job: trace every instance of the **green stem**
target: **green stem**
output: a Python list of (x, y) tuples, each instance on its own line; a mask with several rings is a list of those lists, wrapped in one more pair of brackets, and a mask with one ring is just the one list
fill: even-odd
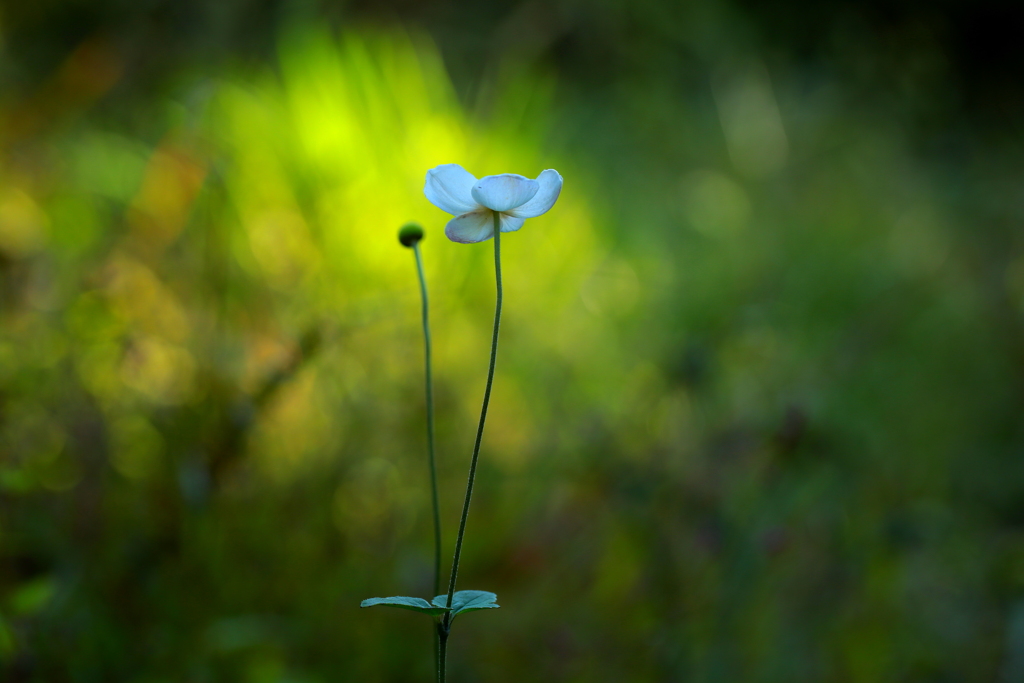
[(442, 621), (437, 623), (438, 661), (438, 683), (445, 683), (446, 671), (446, 653), (449, 631)]
[(442, 541), (435, 453), (434, 409), (431, 352), (432, 347), (429, 320), (429, 311), (427, 289), (420, 251), (418, 243), (413, 245), (422, 298), (422, 320), (425, 343), (425, 372), (428, 448), (432, 495), (434, 530), (434, 581), (433, 595), (438, 595), (440, 590), (441, 555)]
[[(503, 295), (500, 256), (500, 214), (494, 211), (494, 246), (496, 285), (497, 295), (488, 375), (482, 404), (481, 413), (470, 466), (466, 494), (456, 544), (446, 604), (452, 606), (466, 523), (471, 501), (479, 454), (487, 413), (494, 376)], [(451, 612), (446, 612), (442, 621), (442, 627), (445, 634), (441, 643), (445, 643), (451, 624)], [(442, 648), (441, 682), (444, 680), (444, 652)]]
[[(429, 320), (429, 303), (425, 276), (418, 242), (413, 244), (422, 301), (422, 320), (425, 348), (425, 395), (427, 415), (427, 432), (429, 465), (431, 485), (434, 529), (434, 556), (433, 595), (438, 596), (440, 589), (441, 555), (442, 542), (435, 451), (435, 429), (432, 372), (432, 347)], [(443, 667), (443, 652), (444, 648), (439, 630), (435, 629), (436, 646), (434, 650), (435, 658), (435, 665), (440, 673)]]

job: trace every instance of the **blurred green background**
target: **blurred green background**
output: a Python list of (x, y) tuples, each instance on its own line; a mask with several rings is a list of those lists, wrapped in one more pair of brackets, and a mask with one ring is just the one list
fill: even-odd
[(450, 641), (450, 681), (943, 682), (1024, 680), (1024, 56), (1024, 9), (992, 3), (651, 0), (457, 2), (6, 0), (0, 3), (0, 664), (4, 681), (91, 683), (425, 681), (433, 679), (429, 620), (415, 613), (357, 608), (367, 596), (430, 594), (432, 564), (417, 282), (412, 254), (396, 243), (398, 226), (419, 220), (432, 301), (446, 567), (449, 561), (485, 374), (494, 294), (490, 244), (461, 246), (443, 239), (444, 215), (421, 195), (426, 169), (454, 161), (477, 175), (559, 169), (566, 186), (556, 208), (503, 240), (506, 304), (495, 391), (458, 585), (497, 592), (503, 609), (460, 618)]

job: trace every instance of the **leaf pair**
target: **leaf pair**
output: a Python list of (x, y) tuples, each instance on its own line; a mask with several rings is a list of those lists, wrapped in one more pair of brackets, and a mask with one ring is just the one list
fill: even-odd
[[(447, 595), (438, 595), (429, 604), (425, 599), (414, 597), (398, 596), (383, 598), (373, 598), (362, 601), (360, 606), (364, 608), (381, 605), (410, 610), (436, 616), (449, 611), (447, 603)], [(500, 607), (496, 602), (496, 594), (487, 591), (463, 590), (455, 592), (453, 596), (451, 612), (452, 618), (462, 613)]]

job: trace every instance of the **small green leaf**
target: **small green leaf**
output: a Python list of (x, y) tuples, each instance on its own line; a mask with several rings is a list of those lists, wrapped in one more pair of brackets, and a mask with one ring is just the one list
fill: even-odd
[(432, 605), (422, 598), (398, 596), (383, 598), (373, 598), (361, 601), (360, 607), (370, 607), (379, 605), (388, 606), (424, 613), (435, 616), (448, 611), (445, 607), (441, 606)]
[[(454, 593), (452, 602), (453, 606), (452, 617), (462, 613), (487, 609), (492, 609), (500, 607), (496, 602), (496, 594), (487, 591), (463, 590)], [(433, 600), (433, 605), (442, 609), (447, 607), (447, 595), (438, 595)]]

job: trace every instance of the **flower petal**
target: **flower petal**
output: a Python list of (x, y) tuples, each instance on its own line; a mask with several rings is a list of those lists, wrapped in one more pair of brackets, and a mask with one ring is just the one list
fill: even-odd
[(541, 215), (551, 209), (558, 197), (562, 188), (563, 180), (559, 173), (553, 169), (547, 169), (540, 174), (536, 181), (539, 185), (539, 189), (532, 199), (518, 207), (507, 212), (511, 215), (520, 218), (531, 218)]
[(523, 226), (525, 219), (509, 215), (508, 213), (501, 213), (501, 225), (500, 229), (502, 233), (518, 231)]
[(472, 197), (472, 189), (477, 180), (474, 176), (457, 164), (444, 164), (427, 171), (424, 189), (424, 193), (427, 199), (438, 208), (454, 215), (459, 215), (474, 211), (480, 207)]
[(493, 237), (493, 212), (486, 209), (462, 214), (449, 221), (445, 228), (445, 234), (450, 240), (460, 243), (474, 243), (484, 241)]
[(504, 212), (527, 203), (536, 195), (540, 187), (537, 181), (529, 179), (517, 174), (502, 174), (491, 176), (486, 176), (475, 183), (472, 188), (472, 197), (480, 204), (495, 211)]

